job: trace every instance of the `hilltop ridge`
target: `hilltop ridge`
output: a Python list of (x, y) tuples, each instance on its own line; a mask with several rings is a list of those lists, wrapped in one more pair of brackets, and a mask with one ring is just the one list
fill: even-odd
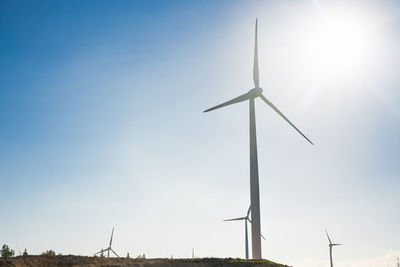
[(7, 259), (0, 259), (0, 266), (9, 267), (36, 267), (67, 266), (71, 267), (75, 266), (84, 267), (141, 267), (183, 267), (187, 266), (192, 267), (212, 267), (216, 266), (255, 267), (290, 267), (267, 260), (248, 260), (228, 258), (206, 258), (184, 259), (169, 259), (165, 258), (155, 259), (143, 259), (121, 258), (90, 257), (84, 256), (65, 255), (53, 256), (36, 256), (32, 255), (30, 256), (20, 256)]

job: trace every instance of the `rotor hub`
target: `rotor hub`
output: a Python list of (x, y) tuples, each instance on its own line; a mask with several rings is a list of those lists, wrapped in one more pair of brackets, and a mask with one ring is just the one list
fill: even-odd
[(261, 95), (263, 91), (263, 89), (259, 87), (260, 88), (254, 88), (250, 90), (249, 91), (248, 93), (254, 98), (255, 98)]

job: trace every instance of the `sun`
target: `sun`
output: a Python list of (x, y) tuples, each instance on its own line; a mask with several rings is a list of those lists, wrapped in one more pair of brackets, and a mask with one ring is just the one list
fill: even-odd
[(348, 75), (354, 72), (362, 71), (370, 62), (374, 52), (374, 44), (372, 28), (369, 24), (367, 20), (360, 16), (346, 16), (341, 15), (330, 17), (324, 17), (316, 28), (314, 36), (313, 49), (314, 59), (320, 69), (328, 74), (337, 76)]

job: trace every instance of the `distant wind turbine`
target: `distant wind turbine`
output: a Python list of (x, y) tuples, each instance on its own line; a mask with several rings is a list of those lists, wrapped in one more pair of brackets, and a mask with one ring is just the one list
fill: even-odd
[(329, 245), (330, 259), (330, 266), (333, 267), (332, 252), (333, 245), (334, 246), (338, 246), (343, 244), (338, 244), (332, 243), (332, 242), (330, 238), (326, 229), (325, 230), (326, 234), (329, 241)]
[(22, 256), (22, 254), (17, 242), (16, 241), (16, 245), (19, 252), (19, 256)]
[(251, 207), (250, 206), (247, 212), (247, 215), (245, 217), (241, 217), (237, 218), (224, 220), (225, 221), (233, 221), (244, 220), (245, 222), (245, 258), (248, 259), (249, 259), (248, 241), (248, 229), (247, 222), (250, 221), (249, 217), (251, 209)]
[(250, 183), (251, 205), (252, 231), (252, 259), (262, 259), (261, 250), (260, 208), (259, 191), (258, 162), (257, 153), (256, 128), (254, 100), (259, 97), (279, 115), (287, 122), (301, 135), (309, 142), (313, 144), (302, 132), (279, 111), (277, 107), (272, 104), (262, 93), (263, 89), (259, 87), (259, 77), (258, 56), (257, 33), (257, 20), (256, 18), (255, 33), (254, 64), (253, 67), (253, 78), (255, 87), (247, 92), (233, 99), (211, 108), (204, 111), (207, 112), (233, 104), (249, 100), (250, 126)]
[(111, 248), (113, 236), (114, 231), (114, 227), (113, 226), (111, 236), (109, 244), (109, 247), (105, 249), (103, 249), (100, 251), (94, 254), (94, 255), (98, 254), (102, 254), (103, 252), (107, 251), (107, 257), (108, 259), (110, 255), (110, 251), (113, 252), (119, 259), (119, 257), (115, 251)]
[[(244, 220), (245, 222), (245, 258), (248, 259), (249, 259), (248, 241), (248, 229), (247, 222), (250, 222), (251, 224), (251, 221), (249, 217), (251, 211), (251, 207), (250, 206), (247, 212), (247, 215), (245, 217), (241, 217), (237, 218), (224, 220), (225, 221), (237, 221)], [(261, 237), (265, 240), (265, 238), (261, 233)]]

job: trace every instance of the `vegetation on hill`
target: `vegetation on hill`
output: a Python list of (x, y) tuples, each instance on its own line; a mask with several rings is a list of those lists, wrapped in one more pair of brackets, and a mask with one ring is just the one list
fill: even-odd
[(1, 256), (3, 259), (7, 259), (14, 256), (15, 253), (14, 250), (11, 249), (7, 246), (9, 245), (4, 244), (2, 247), (1, 251), (0, 252), (1, 252)]

